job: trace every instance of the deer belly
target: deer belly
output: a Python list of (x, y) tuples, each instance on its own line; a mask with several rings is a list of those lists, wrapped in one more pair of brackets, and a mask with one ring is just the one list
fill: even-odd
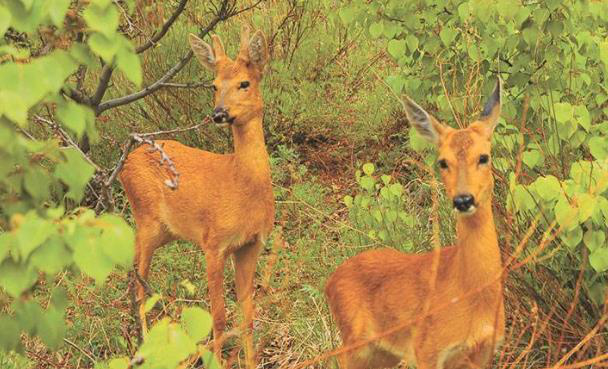
[(474, 335), (468, 338), (465, 342), (455, 343), (450, 345), (439, 353), (437, 361), (437, 369), (459, 367), (473, 364), (473, 367), (485, 368), (487, 364), (491, 361), (493, 355), (496, 350), (501, 344), (503, 338), (496, 336), (495, 327), (489, 324), (485, 324), (480, 327)]

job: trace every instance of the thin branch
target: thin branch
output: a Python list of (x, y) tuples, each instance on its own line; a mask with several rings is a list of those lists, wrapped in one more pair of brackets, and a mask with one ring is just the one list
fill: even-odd
[(91, 102), (89, 98), (83, 94), (80, 90), (76, 89), (68, 88), (64, 88), (63, 90), (62, 88), (62, 93), (66, 95), (71, 99), (78, 103), (86, 105), (90, 105)]
[(64, 129), (58, 124), (39, 115), (35, 115), (34, 118), (38, 121), (44, 123), (57, 132), (62, 138), (64, 142), (75, 149), (79, 151), (83, 158), (93, 166), (97, 172), (102, 172), (102, 169), (94, 162), (90, 158), (86, 153), (84, 153), (78, 145)]
[(73, 342), (66, 338), (64, 338), (63, 341), (74, 348), (81, 352), (84, 355), (94, 364), (98, 363), (97, 362), (90, 352), (87, 351), (77, 345)]
[[(109, 109), (131, 103), (153, 93), (161, 88), (178, 73), (183, 69), (193, 56), (192, 50), (189, 50), (181, 59), (178, 63), (171, 68), (158, 80), (150, 85), (139, 91), (125, 96), (107, 101), (98, 105), (96, 109), (96, 114), (99, 115), (104, 111)], [(201, 38), (207, 35), (218, 23), (231, 17), (236, 13), (232, 7), (228, 7), (228, 0), (224, 0), (221, 7), (218, 11), (216, 17), (198, 34)]]
[(181, 71), (193, 56), (193, 52), (190, 50), (179, 62), (170, 69), (158, 80), (150, 85), (139, 91), (122, 97), (110, 100), (100, 104), (99, 105), (96, 110), (96, 114), (99, 115), (106, 110), (131, 103), (132, 102), (140, 99), (153, 93), (163, 87), (163, 84), (172, 79), (175, 75)]
[(189, 0), (181, 0), (178, 6), (174, 12), (171, 16), (163, 25), (158, 33), (156, 33), (145, 43), (136, 48), (136, 53), (139, 54), (143, 52), (149, 48), (157, 44), (157, 43), (167, 32), (181, 13), (183, 12), (188, 1)]
[(208, 88), (212, 88), (212, 83), (211, 85), (208, 81), (206, 82), (200, 82), (180, 83), (164, 83), (163, 82), (162, 87), (183, 88), (201, 88), (199, 87)]

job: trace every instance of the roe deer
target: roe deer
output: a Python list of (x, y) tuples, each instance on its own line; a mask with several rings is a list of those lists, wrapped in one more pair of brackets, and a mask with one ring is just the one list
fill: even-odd
[[(242, 310), (244, 320), (242, 337), (248, 369), (255, 369), (255, 353), (253, 347), (253, 281), (258, 255), (274, 224), (274, 199), (271, 184), (269, 158), (265, 145), (262, 123), (263, 104), (260, 89), (263, 68), (269, 57), (265, 37), (260, 30), (249, 39), (249, 30), (243, 26), (240, 51), (235, 61), (228, 57), (218, 36), (212, 36), (213, 48), (194, 35), (189, 35), (190, 46), (201, 64), (215, 73), (213, 119), (215, 123), (231, 127), (234, 140), (234, 153), (223, 155), (200, 150), (183, 145), (175, 141), (157, 141), (171, 159), (180, 175), (178, 189), (172, 190), (163, 183), (171, 174), (159, 164), (159, 152), (153, 153), (144, 145), (133, 151), (128, 157), (120, 176), (133, 212), (136, 224), (136, 268), (142, 279), (147, 277), (152, 256), (155, 249), (173, 240), (180, 239), (195, 242), (204, 252), (207, 263), (207, 274), (213, 322), (214, 350), (220, 359), (222, 335), (226, 322), (225, 315), (223, 277), (225, 260), (232, 253), (234, 257), (236, 294)], [(145, 330), (145, 318), (142, 311), (144, 292), (142, 284), (137, 282), (137, 300), (140, 305), (140, 315)]]
[(504, 335), (504, 313), (501, 275), (502, 271), (500, 254), (492, 211), (493, 180), (490, 155), (492, 134), (499, 118), (501, 86), (499, 80), (496, 88), (482, 112), (480, 120), (474, 122), (464, 129), (454, 129), (443, 125), (408, 97), (403, 103), (408, 119), (421, 134), (437, 146), (439, 155), (438, 163), (447, 194), (457, 213), (457, 245), (421, 254), (405, 254), (392, 249), (384, 249), (364, 252), (347, 260), (330, 276), (325, 291), (331, 311), (342, 336), (343, 350), (338, 359), (342, 369), (390, 368), (405, 360), (419, 369), (442, 368), (485, 368), (492, 358), (495, 350)]

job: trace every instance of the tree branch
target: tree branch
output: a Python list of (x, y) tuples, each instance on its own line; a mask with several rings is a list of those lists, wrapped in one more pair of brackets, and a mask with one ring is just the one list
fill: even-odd
[(136, 48), (136, 53), (139, 54), (143, 52), (149, 48), (155, 45), (167, 32), (178, 17), (184, 10), (188, 0), (181, 0), (178, 6), (173, 13), (169, 19), (164, 23), (159, 32), (154, 34), (147, 42), (140, 46)]
[(94, 95), (91, 98), (91, 104), (95, 111), (96, 115), (98, 115), (102, 112), (98, 112), (98, 106), (102, 99), (109, 85), (110, 80), (113, 72), (113, 68), (110, 64), (106, 64), (102, 69), (98, 87), (97, 88)]
[[(153, 93), (161, 88), (186, 66), (194, 54), (190, 49), (180, 60), (180, 61), (171, 68), (157, 81), (137, 92), (107, 101), (100, 104), (96, 107), (96, 114), (99, 115), (106, 110), (127, 104), (140, 99)], [(201, 38), (205, 37), (220, 21), (223, 21), (239, 13), (233, 9), (234, 7), (229, 6), (229, 0), (223, 0), (222, 4), (215, 17), (199, 34)]]

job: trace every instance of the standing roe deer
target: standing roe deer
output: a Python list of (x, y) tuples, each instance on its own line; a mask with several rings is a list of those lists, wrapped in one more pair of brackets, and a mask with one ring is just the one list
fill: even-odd
[[(153, 153), (144, 145), (133, 151), (128, 157), (120, 176), (133, 212), (137, 228), (136, 237), (136, 269), (142, 278), (146, 279), (154, 250), (173, 240), (182, 239), (194, 242), (203, 249), (207, 263), (207, 271), (213, 326), (215, 354), (220, 358), (222, 335), (226, 321), (225, 316), (223, 278), (225, 261), (230, 254), (234, 254), (236, 294), (243, 312), (244, 330), (242, 336), (245, 352), (247, 369), (255, 369), (255, 355), (252, 336), (254, 308), (253, 303), (253, 281), (258, 255), (273, 226), (274, 220), (274, 199), (271, 184), (269, 158), (265, 145), (262, 124), (263, 103), (260, 88), (263, 68), (268, 59), (267, 43), (262, 32), (258, 31), (250, 39), (248, 30), (245, 26), (241, 33), (241, 48), (236, 60), (232, 60), (226, 55), (220, 37), (212, 36), (213, 48), (191, 33), (189, 37), (190, 46), (201, 64), (217, 74), (213, 83), (215, 107), (212, 117), (215, 123), (231, 127), (234, 139), (234, 154), (223, 155), (200, 150), (183, 145), (175, 141), (157, 141), (174, 163), (180, 179), (179, 187), (173, 191), (163, 183), (171, 174), (159, 164), (159, 153)], [(140, 315), (145, 330), (145, 318), (143, 308), (144, 288), (137, 282), (137, 300), (140, 305)]]
[(439, 154), (438, 163), (447, 194), (457, 212), (457, 245), (421, 254), (405, 254), (392, 249), (384, 249), (364, 252), (344, 262), (330, 277), (326, 286), (326, 293), (331, 311), (341, 333), (344, 348), (339, 358), (341, 369), (365, 369), (395, 367), (403, 358), (420, 369), (441, 368), (483, 368), (487, 366), (504, 334), (504, 313), (501, 276), (502, 267), (492, 210), (493, 181), (490, 155), (492, 134), (499, 118), (501, 86), (499, 80), (496, 88), (482, 112), (480, 120), (474, 122), (464, 129), (454, 129), (443, 125), (409, 98), (405, 98), (404, 105), (408, 119), (421, 134), (437, 146)]

